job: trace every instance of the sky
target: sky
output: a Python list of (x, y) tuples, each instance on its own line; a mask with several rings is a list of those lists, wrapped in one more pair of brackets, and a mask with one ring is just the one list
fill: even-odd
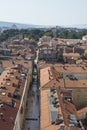
[(0, 0), (0, 21), (13, 22), (20, 23), (24, 23), (38, 25), (53, 25), (57, 26), (64, 25), (74, 25), (83, 24), (87, 24), (87, 0)]

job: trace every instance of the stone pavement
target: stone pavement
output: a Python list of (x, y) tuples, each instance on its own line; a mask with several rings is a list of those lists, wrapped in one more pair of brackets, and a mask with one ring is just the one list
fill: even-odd
[(27, 101), (28, 101), (27, 104), (26, 112), (25, 115), (24, 126), (23, 130), (39, 130), (40, 128), (38, 127), (40, 127), (39, 112), (40, 108), (39, 107), (39, 102), (38, 95), (37, 86), (37, 82), (33, 82), (32, 85), (31, 89), (29, 93)]

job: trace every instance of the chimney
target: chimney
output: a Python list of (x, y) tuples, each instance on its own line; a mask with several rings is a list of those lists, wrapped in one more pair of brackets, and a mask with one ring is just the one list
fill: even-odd
[(69, 124), (69, 130), (74, 130), (74, 124)]
[(65, 126), (66, 125), (62, 124), (60, 126), (60, 130), (64, 130)]
[(73, 53), (75, 53), (75, 48), (73, 46)]
[(64, 53), (66, 53), (66, 47), (64, 46), (63, 54)]
[(0, 113), (0, 119), (3, 119), (3, 113)]

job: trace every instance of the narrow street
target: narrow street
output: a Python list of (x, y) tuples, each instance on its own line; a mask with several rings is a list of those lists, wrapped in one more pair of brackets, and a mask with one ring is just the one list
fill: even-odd
[(39, 130), (40, 128), (39, 112), (40, 108), (39, 107), (39, 103), (38, 88), (38, 81), (37, 70), (36, 63), (33, 64), (36, 65), (34, 66), (33, 75), (31, 89), (30, 89), (27, 101), (27, 106), (25, 115), (24, 124), (23, 130)]

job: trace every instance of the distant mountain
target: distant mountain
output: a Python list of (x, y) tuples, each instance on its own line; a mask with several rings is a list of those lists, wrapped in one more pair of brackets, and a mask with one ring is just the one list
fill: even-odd
[(9, 29), (16, 27), (15, 28), (21, 29), (34, 28), (49, 28), (49, 26), (38, 25), (28, 24), (15, 23), (11, 22), (4, 22), (0, 21), (0, 28), (8, 28), (6, 29), (10, 28)]

